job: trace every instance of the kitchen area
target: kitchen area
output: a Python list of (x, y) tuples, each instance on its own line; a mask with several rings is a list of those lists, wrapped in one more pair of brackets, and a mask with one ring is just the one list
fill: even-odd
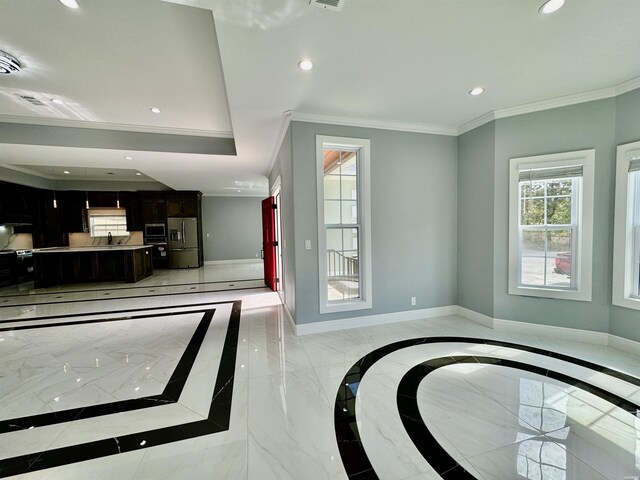
[(201, 193), (194, 191), (108, 191), (50, 190), (0, 181), (0, 293), (6, 294), (26, 292), (68, 284), (91, 284), (102, 282), (132, 284), (167, 269), (184, 269), (197, 268), (203, 266)]

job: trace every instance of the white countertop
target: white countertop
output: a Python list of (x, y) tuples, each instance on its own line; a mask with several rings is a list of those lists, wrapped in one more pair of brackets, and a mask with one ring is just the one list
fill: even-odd
[(52, 247), (32, 250), (34, 254), (43, 253), (57, 253), (80, 252), (90, 252), (113, 251), (127, 251), (150, 248), (152, 246), (144, 245), (111, 245), (109, 246), (92, 246), (70, 247)]

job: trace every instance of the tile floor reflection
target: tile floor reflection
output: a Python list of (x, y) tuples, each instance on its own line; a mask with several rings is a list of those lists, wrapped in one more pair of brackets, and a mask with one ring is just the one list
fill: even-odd
[[(457, 478), (437, 473), (412, 442), (399, 416), (397, 399), (399, 383), (409, 370), (429, 359), (456, 356), (498, 358), (552, 370), (599, 387), (635, 404), (640, 403), (640, 386), (576, 364), (504, 345), (454, 341), (413, 346), (392, 352), (371, 365), (360, 382), (342, 386), (344, 376), (358, 359), (385, 345), (411, 338), (453, 336), (496, 340), (534, 346), (609, 367), (640, 378), (640, 365), (634, 356), (610, 348), (557, 339), (501, 333), (455, 316), (450, 316), (296, 337), (276, 294), (263, 288), (151, 298), (128, 298), (114, 302), (105, 300), (38, 307), (21, 316), (19, 307), (0, 307), (0, 338), (0, 421), (121, 402), (163, 393), (195, 332), (205, 304), (214, 304), (215, 312), (176, 403), (6, 431), (0, 434), (0, 477), (19, 479), (301, 479), (348, 479), (337, 442), (334, 409), (339, 388), (358, 393), (353, 402), (360, 438), (374, 471), (352, 478), (411, 479)], [(610, 479), (640, 476), (640, 417), (580, 387), (540, 374), (496, 364), (460, 363), (439, 368), (425, 377), (415, 389), (419, 414), (440, 446), (475, 479)], [(232, 398), (228, 412), (228, 427), (209, 433), (207, 425), (217, 426), (224, 402), (211, 411), (212, 400), (225, 385), (215, 385), (219, 370), (232, 364)], [(222, 358), (234, 301), (243, 301), (232, 363)], [(125, 439), (109, 454), (87, 458), (68, 448), (115, 438)], [(3, 460), (26, 457), (35, 467), (16, 474)], [(98, 318), (125, 318), (145, 314), (147, 318), (49, 326)], [(37, 471), (39, 458), (54, 463)]]

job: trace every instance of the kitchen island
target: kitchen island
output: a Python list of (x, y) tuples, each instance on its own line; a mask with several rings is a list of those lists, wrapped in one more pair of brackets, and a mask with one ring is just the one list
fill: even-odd
[(43, 288), (61, 284), (109, 281), (123, 281), (129, 283), (134, 283), (153, 274), (151, 246), (139, 245), (110, 245), (112, 246), (62, 247), (46, 248), (33, 251), (34, 271), (34, 288)]

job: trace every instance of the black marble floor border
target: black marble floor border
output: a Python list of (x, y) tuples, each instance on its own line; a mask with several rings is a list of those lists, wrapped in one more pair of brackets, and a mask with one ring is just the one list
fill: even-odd
[(204, 420), (146, 431), (137, 433), (39, 452), (12, 458), (0, 460), (0, 479), (25, 473), (142, 449), (229, 430), (237, 348), (242, 301), (225, 302), (233, 304), (219, 368), (217, 374), (208, 417)]
[(91, 299), (65, 300), (54, 302), (36, 302), (17, 304), (4, 305), (0, 304), (0, 309), (5, 308), (9, 308), (29, 306), (54, 305), (85, 302), (98, 302), (114, 300), (139, 299), (163, 296), (198, 294), (206, 294), (224, 292), (244, 290), (264, 289), (268, 287), (264, 286), (256, 287), (246, 287), (227, 289), (200, 291), (190, 291), (171, 293), (162, 293), (151, 295), (126, 296)]
[(526, 371), (563, 382), (581, 389), (599, 397), (625, 411), (634, 417), (640, 406), (601, 388), (567, 375), (526, 363), (507, 359), (503, 359), (485, 356), (453, 356), (432, 358), (413, 367), (405, 374), (399, 384), (397, 394), (397, 405), (401, 420), (410, 438), (423, 457), (440, 476), (445, 479), (478, 480), (475, 476), (463, 468), (437, 441), (425, 423), (420, 413), (417, 396), (419, 386), (426, 376), (440, 368), (456, 364), (468, 363), (496, 365)]
[(157, 395), (88, 406), (0, 421), (0, 434), (78, 420), (88, 418), (159, 406), (177, 402), (192, 368), (216, 309), (203, 309), (183, 312), (172, 312), (168, 314), (158, 314), (140, 315), (121, 318), (97, 319), (65, 323), (17, 327), (0, 329), (0, 331), (45, 328), (83, 324), (162, 317), (193, 313), (204, 313), (162, 393)]
[(344, 467), (349, 478), (360, 480), (374, 480), (379, 478), (376, 473), (367, 455), (361, 440), (356, 418), (356, 399), (360, 383), (367, 371), (378, 361), (388, 355), (399, 350), (413, 346), (440, 343), (459, 343), (482, 344), (502, 347), (513, 348), (564, 361), (577, 365), (617, 378), (633, 385), (640, 386), (640, 379), (616, 370), (581, 359), (560, 353), (525, 345), (495, 340), (467, 337), (443, 336), (445, 337), (423, 337), (398, 341), (379, 348), (364, 356), (353, 365), (344, 377), (336, 395), (334, 410), (334, 423), (338, 447)]

